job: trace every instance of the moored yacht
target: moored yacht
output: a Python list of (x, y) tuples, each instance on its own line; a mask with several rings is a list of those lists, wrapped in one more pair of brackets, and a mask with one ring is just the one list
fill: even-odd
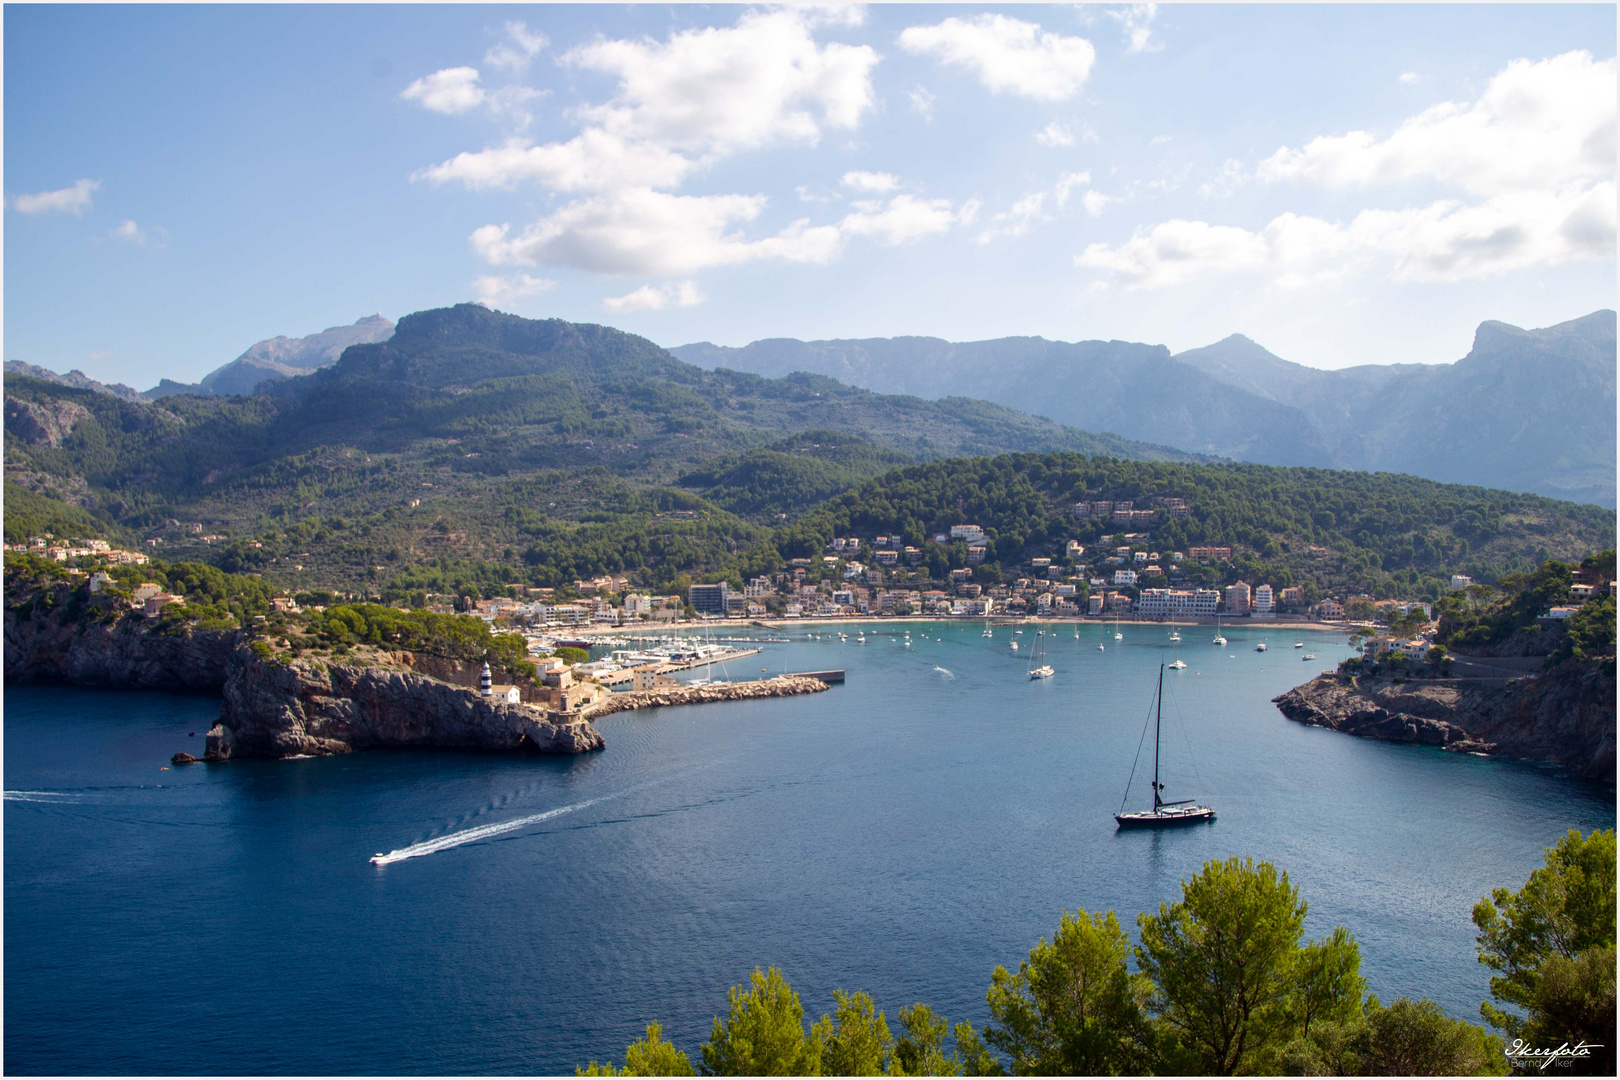
[(1159, 778), (1160, 750), (1160, 732), (1162, 724), (1163, 666), (1161, 666), (1153, 720), (1155, 736), (1152, 790), (1153, 804), (1152, 811), (1124, 812), (1124, 804), (1129, 794), (1129, 784), (1119, 812), (1114, 815), (1119, 828), (1157, 828), (1213, 821), (1216, 813), (1210, 807), (1199, 805), (1193, 800), (1164, 801), (1160, 794), (1164, 787)]

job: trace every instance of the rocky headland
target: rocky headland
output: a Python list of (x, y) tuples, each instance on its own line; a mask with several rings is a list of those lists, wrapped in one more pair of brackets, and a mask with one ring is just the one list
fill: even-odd
[(470, 685), (456, 685), (423, 671), (457, 675), (461, 666), (433, 657), (365, 648), (348, 657), (295, 658), (274, 651), (245, 631), (206, 629), (190, 623), (151, 619), (107, 605), (82, 602), (71, 589), (6, 607), (4, 622), (4, 668), (6, 681), (218, 694), (224, 699), (219, 721), (207, 734), (205, 760), (335, 754), (368, 747), (424, 747), (571, 754), (602, 748), (603, 739), (583, 716), (561, 716), (542, 707), (485, 700)]
[(1616, 764), (1616, 694), (1614, 673), (1601, 663), (1568, 661), (1540, 674), (1501, 683), (1488, 680), (1435, 680), (1325, 674), (1274, 699), (1281, 712), (1292, 720), (1363, 737), (1433, 746), (1455, 751), (1507, 755), (1564, 766), (1588, 781), (1614, 783)]
[(481, 665), (424, 653), (359, 646), (336, 652), (293, 652), (246, 630), (205, 628), (194, 622), (145, 618), (123, 606), (86, 597), (82, 587), (67, 586), (5, 606), (4, 665), (6, 681), (202, 693), (222, 697), (221, 717), (207, 734), (204, 758), (177, 753), (175, 762), (329, 755), (376, 747), (413, 747), (577, 755), (605, 746), (592, 721), (625, 710), (787, 696), (825, 691), (828, 684), (810, 676), (783, 676), (756, 682), (694, 686), (671, 684), (635, 692), (608, 694), (587, 708), (568, 711), (483, 697), (474, 688)]

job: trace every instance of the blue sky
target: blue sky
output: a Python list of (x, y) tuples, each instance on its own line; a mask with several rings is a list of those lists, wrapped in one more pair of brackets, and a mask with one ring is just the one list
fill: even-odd
[(885, 6), (826, 8), (702, 6), (6, 6), (5, 14), (5, 357), (147, 388), (163, 376), (192, 381), (260, 339), (478, 298), (516, 314), (612, 324), (670, 346), (703, 339), (736, 346), (761, 337), (1114, 338), (1192, 348), (1241, 331), (1285, 358), (1317, 366), (1456, 360), (1483, 319), (1543, 326), (1615, 304), (1615, 6)]

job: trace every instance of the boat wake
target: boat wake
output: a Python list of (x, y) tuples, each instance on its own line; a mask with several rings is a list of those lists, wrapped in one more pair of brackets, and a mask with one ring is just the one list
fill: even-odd
[(934, 665), (933, 670), (940, 673), (946, 680), (954, 681), (955, 677), (954, 673), (943, 667), (936, 665)]
[(81, 798), (81, 793), (71, 792), (38, 791), (20, 790), (4, 790), (3, 795), (4, 801), (54, 803), (75, 801)]
[(515, 819), (510, 821), (479, 826), (451, 833), (372, 857), (369, 861), (375, 865), (386, 865), (443, 851), (508, 833), (619, 797), (619, 793), (586, 800), (582, 802)]

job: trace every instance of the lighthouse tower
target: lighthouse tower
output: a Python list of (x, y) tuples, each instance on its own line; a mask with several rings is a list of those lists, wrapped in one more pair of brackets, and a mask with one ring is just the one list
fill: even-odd
[(479, 695), (486, 698), (492, 697), (492, 678), (491, 669), (486, 661), (482, 668), (479, 681)]

